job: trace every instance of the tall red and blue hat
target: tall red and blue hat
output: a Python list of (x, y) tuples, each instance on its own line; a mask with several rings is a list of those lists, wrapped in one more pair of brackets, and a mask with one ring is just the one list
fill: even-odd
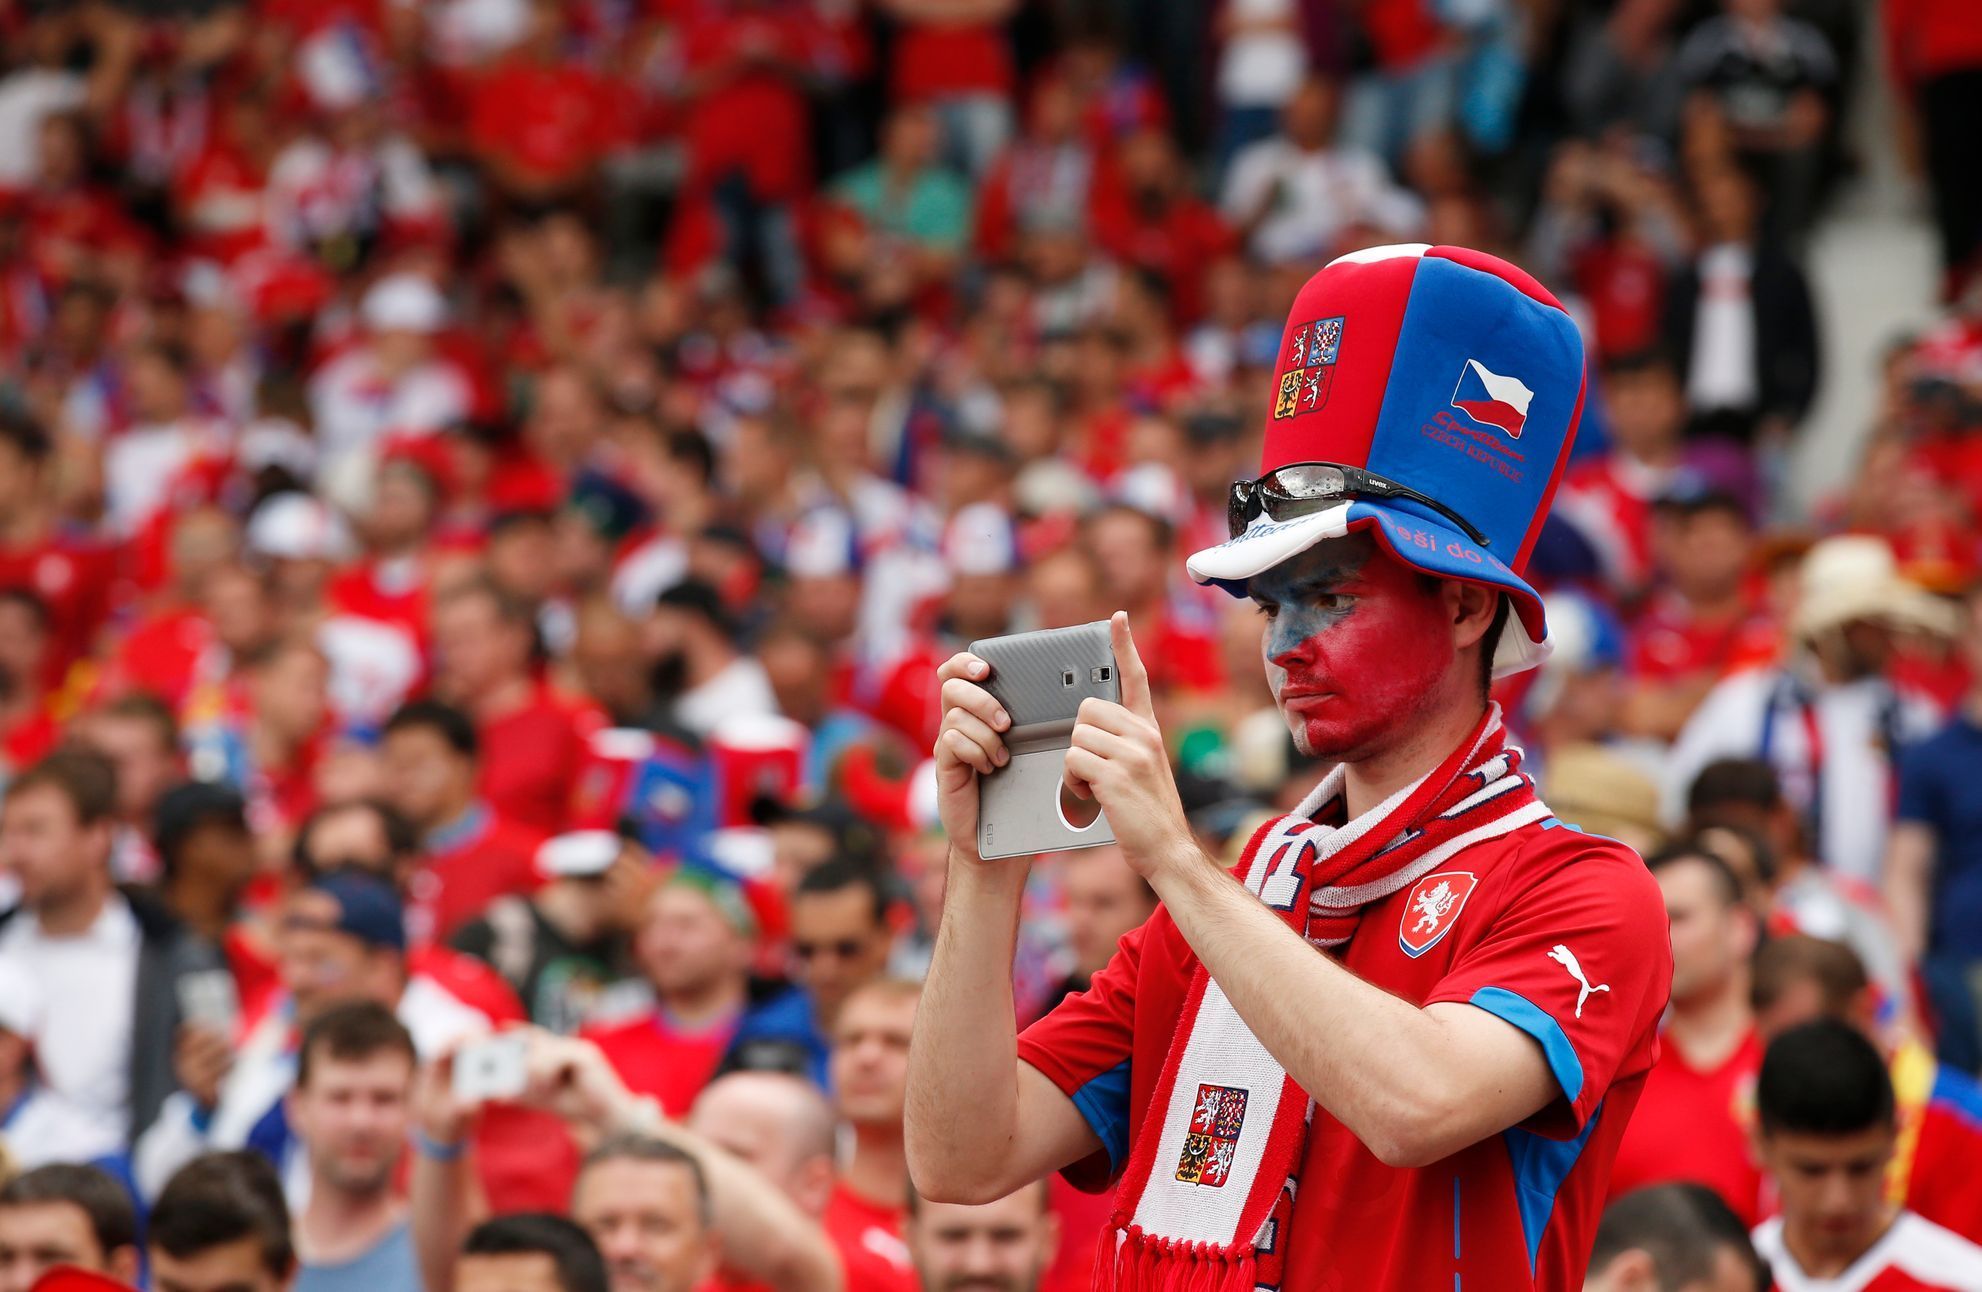
[(1569, 455), (1584, 399), (1584, 352), (1576, 325), (1554, 296), (1523, 270), (1490, 254), (1459, 247), (1411, 244), (1372, 248), (1339, 257), (1309, 279), (1296, 298), (1283, 334), (1266, 421), (1259, 488), (1291, 480), (1322, 496), (1294, 507), (1235, 510), (1235, 537), (1188, 558), (1190, 576), (1243, 597), (1250, 578), (1325, 540), (1367, 530), (1394, 557), (1434, 577), (1477, 582), (1507, 594), (1511, 611), (1493, 666), (1500, 676), (1538, 665), (1550, 650), (1542, 599), (1522, 576)]

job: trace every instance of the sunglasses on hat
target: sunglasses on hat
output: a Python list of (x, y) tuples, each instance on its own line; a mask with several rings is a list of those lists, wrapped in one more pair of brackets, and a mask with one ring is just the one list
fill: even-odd
[(1362, 498), (1409, 501), (1425, 506), (1451, 522), (1482, 548), (1490, 545), (1487, 536), (1455, 511), (1423, 493), (1361, 468), (1322, 462), (1289, 463), (1252, 481), (1234, 481), (1228, 496), (1228, 529), (1231, 537), (1238, 538), (1261, 513), (1276, 522), (1310, 514), (1343, 498)]

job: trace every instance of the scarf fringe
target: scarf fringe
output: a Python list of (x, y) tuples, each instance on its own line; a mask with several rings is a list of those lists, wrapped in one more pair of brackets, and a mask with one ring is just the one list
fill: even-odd
[(1117, 1213), (1098, 1247), (1092, 1285), (1096, 1292), (1254, 1292), (1257, 1285), (1257, 1261), (1251, 1244), (1227, 1247), (1209, 1243), (1177, 1241), (1146, 1233), (1140, 1226), (1128, 1225), (1124, 1214)]

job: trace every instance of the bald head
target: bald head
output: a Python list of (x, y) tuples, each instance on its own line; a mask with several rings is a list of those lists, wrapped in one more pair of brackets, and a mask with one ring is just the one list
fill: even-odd
[(691, 1131), (753, 1166), (810, 1215), (822, 1212), (829, 1194), (833, 1170), (835, 1118), (826, 1097), (808, 1080), (782, 1072), (735, 1072), (712, 1081), (695, 1100), (686, 1123)]

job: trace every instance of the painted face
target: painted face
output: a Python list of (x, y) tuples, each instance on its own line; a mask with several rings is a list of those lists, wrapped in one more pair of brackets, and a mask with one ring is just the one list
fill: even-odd
[(1268, 679), (1298, 748), (1308, 756), (1355, 761), (1403, 730), (1426, 704), (1457, 653), (1443, 597), (1413, 570), (1379, 551), (1373, 538), (1361, 534), (1324, 542), (1250, 579), (1249, 593), (1267, 619), (1261, 643)]

